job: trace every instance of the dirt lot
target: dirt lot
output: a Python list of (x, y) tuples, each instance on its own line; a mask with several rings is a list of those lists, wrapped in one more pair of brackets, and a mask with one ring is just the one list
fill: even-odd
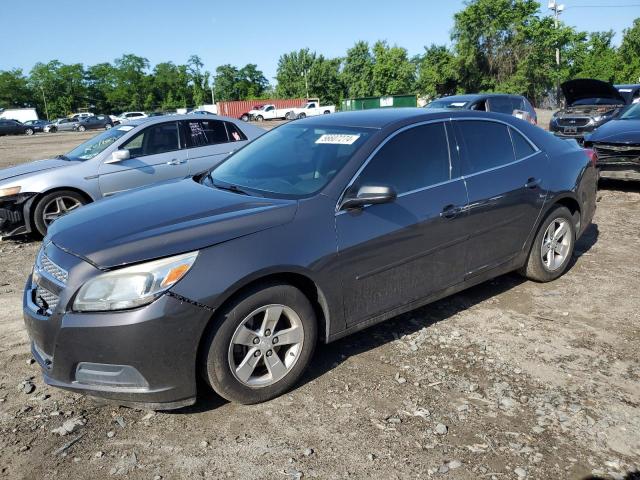
[[(640, 247), (640, 187), (621, 184), (603, 184), (595, 222), (578, 244), (572, 269), (558, 281), (545, 285), (526, 282), (513, 273), (327, 346), (321, 346), (304, 381), (289, 394), (265, 404), (247, 407), (228, 404), (204, 390), (196, 406), (171, 413), (156, 413), (98, 404), (92, 400), (45, 386), (31, 358), (21, 316), (22, 289), (40, 242), (0, 242), (0, 478), (86, 479), (107, 477), (141, 479), (203, 478), (265, 479), (332, 478), (581, 479), (592, 475), (620, 479), (640, 466)], [(88, 134), (0, 138), (0, 166), (66, 151)]]

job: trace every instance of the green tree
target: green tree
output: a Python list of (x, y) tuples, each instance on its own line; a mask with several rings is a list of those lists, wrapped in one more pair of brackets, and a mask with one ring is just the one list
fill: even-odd
[[(50, 117), (53, 118), (65, 116), (76, 111), (80, 108), (89, 108), (92, 104), (88, 101), (83, 64), (75, 64), (65, 65), (55, 59), (46, 64), (38, 63), (32, 68), (29, 77), (29, 84), (33, 92), (43, 92), (47, 99), (47, 105)], [(44, 102), (41, 96), (33, 95), (33, 101), (40, 112), (45, 112)]]
[(238, 90), (240, 99), (255, 99), (263, 96), (269, 85), (269, 83), (262, 71), (258, 69), (256, 64), (248, 64), (239, 70), (238, 75)]
[(346, 97), (353, 98), (372, 96), (374, 91), (373, 80), (372, 82), (374, 62), (368, 42), (360, 41), (347, 51), (341, 75), (341, 80), (344, 85)]
[(433, 45), (429, 47), (425, 47), (425, 53), (417, 59), (417, 72), (416, 89), (418, 94), (432, 98), (447, 95), (455, 94), (458, 89), (459, 79), (456, 58), (454, 54), (445, 46)]
[(572, 62), (570, 76), (572, 78), (594, 78), (611, 82), (615, 81), (615, 75), (618, 68), (618, 61), (616, 48), (613, 44), (613, 39), (615, 35), (613, 31), (597, 32), (589, 34), (588, 40), (575, 42), (571, 57)]
[(87, 68), (85, 75), (85, 81), (87, 85), (87, 94), (89, 102), (95, 106), (95, 112), (112, 112), (113, 109), (109, 99), (115, 88), (115, 69), (113, 65), (109, 63), (100, 63)]
[(198, 55), (193, 55), (188, 59), (187, 66), (187, 72), (189, 76), (189, 80), (193, 89), (192, 95), (194, 104), (197, 105), (201, 105), (205, 103), (209, 103), (212, 99), (209, 84), (210, 73), (203, 70), (204, 64)]
[(22, 107), (34, 104), (35, 92), (30, 91), (28, 84), (28, 79), (20, 68), (8, 71), (0, 71), (0, 108)]
[(640, 18), (636, 18), (633, 23), (632, 27), (624, 31), (623, 38), (619, 50), (619, 69), (617, 75), (617, 80), (622, 83), (636, 83), (640, 82)]
[(390, 47), (385, 41), (377, 41), (373, 47), (373, 54), (374, 62), (372, 71), (373, 91), (374, 95), (378, 96), (385, 95), (406, 94), (414, 91), (415, 71), (415, 66), (409, 59), (406, 49), (396, 46)]
[(286, 98), (299, 98), (312, 97), (313, 93), (310, 89), (307, 93), (309, 71), (316, 58), (315, 52), (311, 52), (306, 48), (299, 50), (284, 54), (279, 58), (276, 77), (277, 83), (276, 92), (278, 96)]
[(239, 71), (236, 67), (228, 64), (217, 66), (215, 78), (215, 95), (217, 101), (226, 101), (241, 100), (241, 93), (239, 89)]
[(110, 93), (108, 97), (109, 102), (115, 110), (137, 110), (142, 108), (148, 93), (149, 82), (145, 81), (146, 73), (149, 67), (149, 63), (148, 59), (131, 54), (126, 54), (115, 60), (114, 83), (114, 88)]

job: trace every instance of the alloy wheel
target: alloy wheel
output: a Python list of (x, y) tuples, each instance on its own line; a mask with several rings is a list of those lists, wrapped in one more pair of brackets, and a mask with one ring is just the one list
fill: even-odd
[(233, 334), (228, 352), (228, 360), (231, 371), (236, 379), (244, 385), (251, 387), (264, 387), (275, 384), (287, 375), (292, 369), (298, 360), (302, 351), (304, 336), (304, 328), (300, 318), (294, 310), (284, 305), (274, 304), (261, 307), (244, 318)]
[(48, 226), (55, 220), (75, 209), (83, 205), (77, 199), (66, 196), (62, 196), (54, 198), (45, 205), (42, 216), (45, 225)]
[(545, 232), (541, 247), (541, 256), (543, 265), (547, 270), (552, 272), (557, 270), (564, 264), (571, 247), (571, 229), (567, 220), (563, 218), (557, 218), (550, 223)]

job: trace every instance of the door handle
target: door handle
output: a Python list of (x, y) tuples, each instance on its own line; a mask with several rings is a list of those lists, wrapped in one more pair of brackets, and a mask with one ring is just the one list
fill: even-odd
[(180, 165), (186, 163), (186, 160), (182, 159), (173, 159), (169, 161), (168, 160), (167, 165)]
[(537, 188), (540, 184), (541, 183), (541, 179), (537, 179), (532, 177), (528, 179), (526, 184), (525, 185), (526, 188), (533, 189)]
[(444, 208), (440, 215), (443, 218), (449, 219), (452, 219), (458, 216), (462, 211), (462, 207), (453, 205), (449, 205), (445, 207)]

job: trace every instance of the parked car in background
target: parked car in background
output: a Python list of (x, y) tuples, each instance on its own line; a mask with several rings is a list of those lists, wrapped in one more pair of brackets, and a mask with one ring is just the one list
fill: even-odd
[(600, 178), (640, 181), (640, 103), (636, 103), (627, 109), (617, 118), (596, 129), (594, 133), (585, 136), (585, 147), (593, 148), (597, 155), (597, 165), (600, 171)]
[(53, 133), (60, 131), (72, 131), (76, 130), (77, 126), (79, 125), (79, 121), (71, 118), (60, 118), (47, 125), (43, 127), (44, 132)]
[(515, 116), (532, 124), (537, 125), (537, 115), (535, 109), (525, 97), (518, 95), (488, 93), (490, 94), (471, 94), (448, 96), (437, 99), (429, 103), (425, 108), (430, 109), (441, 109), (487, 111)]
[(122, 124), (126, 123), (132, 120), (137, 119), (147, 118), (149, 116), (144, 112), (124, 112), (118, 116), (118, 121)]
[(33, 128), (34, 132), (42, 132), (44, 131), (44, 127), (52, 123), (46, 120), (29, 120), (25, 122), (23, 122), (23, 125)]
[(238, 117), (243, 121), (247, 122), (251, 120), (252, 120), (252, 116), (251, 112), (260, 110), (265, 106), (261, 104), (257, 104), (259, 105), (254, 105), (250, 111), (248, 112), (243, 113)]
[(575, 139), (579, 142), (583, 141), (585, 135), (592, 132), (609, 121), (617, 117), (626, 106), (631, 103), (631, 99), (623, 96), (616, 87), (609, 83), (594, 79), (577, 79), (563, 83), (561, 87), (566, 103), (565, 107), (554, 114), (550, 121), (549, 130), (559, 137)]
[(309, 365), (317, 342), (329, 342), (513, 270), (537, 282), (557, 280), (569, 267), (576, 242), (589, 225), (595, 211), (597, 173), (591, 159), (573, 142), (565, 142), (520, 119), (491, 113), (389, 108), (336, 114), (292, 122), (264, 134), (211, 171), (195, 177), (122, 194), (106, 202), (97, 202), (53, 223), (25, 287), (23, 310), (33, 352), (47, 384), (140, 407), (176, 408), (195, 403), (199, 374), (219, 395), (231, 401), (250, 404), (277, 397), (295, 385)]
[(640, 84), (628, 84), (626, 85), (615, 85), (615, 87), (628, 104), (633, 104), (640, 103)]
[(15, 120), (23, 123), (30, 120), (36, 120), (39, 118), (37, 112), (35, 108), (11, 108), (9, 109), (0, 109), (0, 119), (9, 120)]
[(293, 108), (284, 108), (280, 109), (276, 108), (274, 104), (267, 104), (256, 110), (251, 110), (248, 112), (251, 119), (260, 122), (267, 120), (284, 119), (292, 119), (296, 118), (292, 113)]
[(24, 124), (16, 120), (4, 119), (0, 119), (0, 135), (32, 135), (36, 132), (35, 127)]
[(325, 106), (321, 106), (319, 100), (314, 100), (307, 102), (304, 106), (292, 108), (291, 111), (294, 117), (299, 119), (321, 115), (326, 114), (335, 113), (335, 105)]
[(231, 118), (189, 115), (132, 120), (127, 124), (114, 127), (93, 137), (66, 154), (55, 158), (28, 163), (0, 170), (0, 237), (34, 232), (44, 236), (52, 221), (85, 204), (127, 190), (166, 180), (186, 177), (208, 169), (216, 165), (230, 153), (265, 131)]
[(94, 116), (96, 114), (89, 112), (79, 112), (81, 113), (77, 113), (69, 115), (69, 118), (80, 121), (81, 120)]
[(113, 123), (111, 119), (108, 115), (92, 115), (94, 116), (87, 117), (81, 120), (77, 125), (76, 130), (81, 132), (86, 130), (95, 129), (109, 129), (113, 127)]
[(192, 114), (209, 115), (216, 115), (215, 113), (204, 110), (195, 110), (191, 112)]

